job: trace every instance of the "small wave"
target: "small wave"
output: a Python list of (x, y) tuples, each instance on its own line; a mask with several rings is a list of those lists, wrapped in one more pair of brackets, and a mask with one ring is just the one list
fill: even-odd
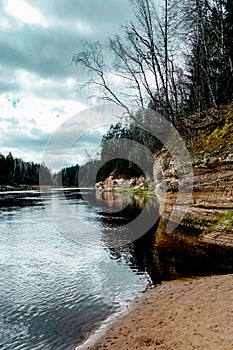
[(77, 345), (72, 349), (74, 350), (85, 350), (89, 347), (95, 344), (106, 332), (115, 321), (126, 314), (130, 311), (134, 304), (134, 302), (138, 296), (139, 295), (135, 295), (133, 299), (124, 302), (117, 311), (112, 314), (106, 319), (102, 322), (100, 326), (85, 340), (81, 344)]

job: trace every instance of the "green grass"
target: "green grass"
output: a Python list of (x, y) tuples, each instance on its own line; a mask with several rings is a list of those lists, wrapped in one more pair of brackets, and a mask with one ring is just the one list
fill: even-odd
[(149, 198), (155, 196), (154, 192), (147, 188), (138, 188), (136, 189), (132, 187), (128, 188), (116, 188), (112, 189), (112, 192), (117, 193), (128, 193), (126, 192), (136, 195), (141, 198)]
[(224, 229), (224, 232), (230, 232), (233, 226), (233, 210), (231, 210), (224, 214), (218, 219), (216, 223), (210, 226), (206, 229), (204, 233), (206, 234), (211, 232), (215, 230), (216, 227), (226, 222)]
[(229, 211), (226, 215), (226, 218), (228, 222), (225, 228), (225, 231), (230, 231), (232, 229), (233, 225), (233, 211)]

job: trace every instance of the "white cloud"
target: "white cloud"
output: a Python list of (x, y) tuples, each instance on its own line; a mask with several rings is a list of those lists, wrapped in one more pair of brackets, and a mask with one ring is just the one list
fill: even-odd
[(5, 95), (4, 94), (0, 96), (0, 102), (1, 112), (0, 118), (6, 118), (10, 119), (13, 118), (18, 118), (21, 128), (27, 128), (31, 120), (42, 130), (48, 132), (52, 132), (62, 124), (65, 120), (69, 118), (73, 115), (80, 112), (86, 108), (86, 106), (78, 101), (76, 102), (72, 100), (42, 99), (34, 96), (26, 95), (17, 96), (13, 94), (9, 94)]
[[(89, 0), (42, 0), (38, 1), (26, 0), (0, 0), (0, 129), (0, 152), (6, 153), (12, 151), (13, 155), (29, 160), (39, 161), (43, 152), (43, 148), (49, 137), (61, 124), (72, 116), (86, 109), (91, 102), (82, 90), (77, 88), (88, 78), (85, 74), (80, 74), (75, 65), (71, 64), (73, 54), (82, 50), (81, 40), (103, 40), (117, 31), (122, 23), (130, 19), (130, 11), (127, 0), (101, 0), (97, 1)], [(100, 125), (94, 132), (84, 136), (80, 143), (71, 155), (72, 163), (78, 157), (77, 161), (82, 162), (85, 157), (84, 148), (91, 152), (95, 140), (100, 139), (105, 127)], [(108, 119), (111, 123), (115, 121), (114, 116), (110, 113), (105, 117), (102, 112), (99, 119), (92, 114), (78, 114), (76, 127), (80, 132), (84, 132), (93, 126), (100, 124)], [(109, 76), (111, 83), (118, 88), (120, 84), (119, 79)], [(87, 93), (95, 95), (95, 91), (88, 91)], [(64, 136), (62, 131), (59, 141)], [(71, 125), (71, 130), (75, 127)]]
[(5, 10), (7, 14), (24, 23), (29, 24), (34, 24), (39, 25), (43, 27), (48, 27), (48, 23), (39, 10), (35, 9), (33, 6), (29, 5), (26, 1), (22, 0), (6, 0), (5, 3)]
[(102, 130), (106, 132), (110, 125), (118, 120), (117, 116), (122, 113), (122, 109), (115, 105), (106, 104), (106, 105), (90, 108), (75, 115), (68, 119), (52, 134), (52, 138), (50, 139), (45, 151), (43, 160), (50, 169), (59, 169), (76, 159), (79, 164), (83, 163), (84, 160), (88, 161), (85, 149), (93, 158), (98, 150), (102, 136)]
[(91, 25), (90, 24), (86, 22), (86, 23), (82, 21), (79, 20), (74, 23), (74, 28), (79, 32), (85, 34), (91, 34), (93, 33), (93, 29)]
[[(93, 158), (99, 150), (99, 146), (102, 136), (106, 132), (109, 127), (110, 123), (117, 122), (120, 111), (114, 106), (104, 106), (97, 108), (88, 109), (86, 106), (74, 101), (50, 99), (45, 100), (34, 96), (26, 95), (19, 96), (11, 93), (6, 95), (0, 95), (0, 115), (1, 153), (6, 154), (12, 152), (13, 156), (22, 158), (28, 161), (33, 160), (40, 163), (42, 160), (44, 148), (52, 135), (56, 135), (56, 141), (52, 148), (51, 161), (50, 167), (59, 170), (60, 159), (64, 159), (64, 165), (73, 165), (76, 163), (82, 164), (88, 160), (85, 151), (86, 149)], [(71, 140), (75, 141), (67, 148), (63, 146)]]

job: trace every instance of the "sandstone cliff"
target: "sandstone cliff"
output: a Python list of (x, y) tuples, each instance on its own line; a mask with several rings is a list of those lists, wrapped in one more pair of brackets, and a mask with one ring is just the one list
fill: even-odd
[[(203, 240), (212, 243), (228, 245), (233, 245), (233, 105), (220, 108), (220, 111), (209, 111), (209, 115), (205, 117), (203, 122), (199, 122), (193, 128), (193, 138), (187, 142), (187, 144), (191, 157), (193, 172), (193, 176), (192, 197), (188, 204), (185, 201), (185, 191), (180, 201), (179, 187), (181, 181), (178, 175), (178, 171), (174, 160), (176, 151), (173, 156), (165, 149), (159, 152), (155, 156), (154, 172), (155, 186), (155, 192), (161, 203), (161, 215), (164, 220), (168, 222), (175, 205), (178, 212), (186, 212), (180, 225), (195, 231)], [(176, 204), (179, 197), (179, 205)]]
[(112, 173), (108, 178), (103, 181), (96, 183), (95, 188), (96, 190), (103, 191), (111, 191), (119, 189), (126, 189), (130, 188), (135, 189), (144, 189), (149, 187), (150, 185), (150, 181), (143, 176), (138, 177), (140, 178), (134, 177), (130, 179), (126, 179), (121, 177), (115, 177)]

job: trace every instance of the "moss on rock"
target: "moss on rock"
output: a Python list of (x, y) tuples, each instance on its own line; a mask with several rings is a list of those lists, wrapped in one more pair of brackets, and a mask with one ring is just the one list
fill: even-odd
[(189, 147), (191, 154), (196, 155), (206, 153), (210, 153), (214, 154), (218, 153), (225, 154), (230, 152), (233, 145), (233, 102), (225, 106), (221, 106), (218, 110), (214, 109), (211, 109), (204, 113), (192, 117), (192, 123), (191, 130), (193, 137), (191, 142), (189, 142)]

